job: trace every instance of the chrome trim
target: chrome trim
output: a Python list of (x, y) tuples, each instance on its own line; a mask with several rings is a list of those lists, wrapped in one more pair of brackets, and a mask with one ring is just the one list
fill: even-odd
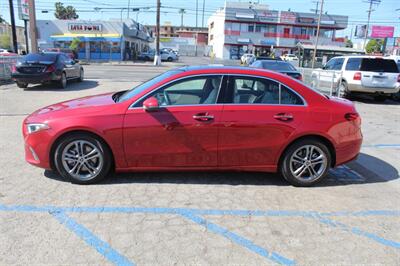
[[(219, 91), (216, 99), (218, 100), (221, 89), (223, 78), (226, 76), (237, 76), (250, 77), (264, 79), (272, 81), (278, 83), (280, 87), (282, 85), (293, 92), (295, 94), (303, 101), (303, 105), (285, 104), (272, 104), (254, 103), (250, 104), (248, 103), (244, 104), (232, 103), (219, 103), (203, 105), (204, 104), (182, 105), (171, 105), (159, 106), (161, 107), (191, 106), (201, 106), (214, 105), (212, 106), (219, 105), (257, 105), (280, 106), (300, 106), (307, 107), (308, 105), (307, 101), (305, 100), (303, 96), (293, 89), (279, 81), (267, 77), (255, 75), (245, 74), (239, 74), (223, 73), (218, 74), (213, 73), (207, 74), (193, 75), (182, 77), (169, 82), (156, 89), (149, 92), (142, 96), (128, 107), (128, 110), (140, 108), (143, 107), (132, 107), (137, 103), (150, 94), (176, 81), (188, 78), (207, 76), (222, 76)], [(278, 100), (280, 101), (281, 96)], [(280, 94), (280, 88), (279, 92)]]

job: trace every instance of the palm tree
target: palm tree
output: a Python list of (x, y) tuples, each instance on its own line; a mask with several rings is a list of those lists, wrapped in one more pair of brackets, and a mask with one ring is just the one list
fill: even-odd
[(181, 27), (183, 27), (183, 16), (186, 12), (185, 9), (181, 8), (181, 10), (180, 8), (178, 13), (181, 14)]

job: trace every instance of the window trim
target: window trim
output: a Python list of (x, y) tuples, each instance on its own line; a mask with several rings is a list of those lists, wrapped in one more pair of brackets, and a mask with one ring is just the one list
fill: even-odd
[[(271, 106), (290, 106), (307, 107), (308, 105), (307, 101), (297, 92), (293, 89), (279, 81), (269, 78), (260, 76), (244, 74), (227, 74), (230, 83), (232, 79), (232, 75), (234, 77), (249, 77), (254, 78), (263, 79), (278, 83), (279, 91), (279, 102), (278, 104), (264, 103), (223, 103), (226, 105), (241, 105), (260, 106), (264, 106), (262, 105)], [(285, 87), (299, 97), (302, 100), (303, 104), (298, 104), (300, 105), (294, 104), (281, 104), (281, 87), (283, 86)], [(228, 84), (227, 89), (229, 89), (229, 85)]]
[[(194, 77), (211, 76), (222, 76), (222, 78), (217, 96), (217, 100), (215, 104), (202, 104), (180, 105), (168, 105), (162, 106), (162, 108), (167, 107), (176, 107), (199, 106), (206, 106), (229, 105), (240, 105), (263, 106), (288, 106), (307, 107), (308, 104), (304, 97), (295, 90), (291, 88), (287, 85), (279, 81), (266, 77), (248, 74), (242, 74), (220, 73), (217, 74), (211, 73), (207, 74), (199, 74), (188, 76), (182, 77), (178, 79), (173, 80), (164, 84), (158, 88), (149, 92), (142, 96), (131, 104), (128, 108), (128, 110), (133, 110), (138, 108), (142, 109), (144, 107), (135, 107), (135, 105), (150, 94), (174, 82), (185, 79), (189, 79)], [(229, 88), (229, 84), (232, 76), (241, 77), (249, 77), (263, 79), (279, 83), (279, 87), (283, 85), (284, 86), (291, 91), (301, 99), (303, 103), (302, 105), (288, 104), (277, 104), (255, 103), (230, 103), (220, 102), (223, 95), (223, 101), (225, 101), (226, 96), (226, 92)], [(226, 83), (224, 88), (221, 87), (224, 82)], [(281, 100), (279, 96), (279, 98), (279, 103)], [(223, 92), (223, 94), (220, 93)]]
[(159, 106), (163, 108), (166, 107), (170, 107), (191, 106), (205, 106), (209, 105), (214, 106), (220, 104), (219, 101), (220, 95), (222, 88), (221, 88), (224, 81), (226, 75), (224, 74), (216, 74), (212, 73), (210, 74), (206, 74), (194, 75), (182, 77), (178, 79), (175, 79), (166, 83), (155, 89), (147, 93), (131, 104), (128, 108), (128, 110), (133, 109), (139, 108), (143, 108), (144, 107), (140, 107), (134, 106), (148, 96), (153, 93), (155, 93), (159, 90), (163, 89), (171, 84), (187, 79), (191, 79), (199, 77), (220, 76), (221, 76), (221, 81), (218, 90), (218, 91), (215, 104), (198, 104), (178, 105), (167, 105)]

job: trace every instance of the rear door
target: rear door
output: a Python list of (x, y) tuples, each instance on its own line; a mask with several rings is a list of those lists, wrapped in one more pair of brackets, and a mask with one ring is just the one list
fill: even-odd
[(283, 145), (287, 144), (287, 140), (296, 129), (304, 120), (307, 114), (305, 104), (302, 98), (296, 93), (282, 84), (273, 80), (248, 76), (230, 76), (227, 94), (221, 120), (221, 125), (218, 142), (219, 146), (218, 152), (219, 166), (224, 167), (247, 167), (256, 168), (275, 167), (278, 154)]
[(376, 58), (363, 58), (361, 62), (360, 70), (362, 73), (361, 84), (366, 87), (383, 88), (395, 88), (398, 79), (399, 71), (396, 64), (394, 60), (390, 59)]

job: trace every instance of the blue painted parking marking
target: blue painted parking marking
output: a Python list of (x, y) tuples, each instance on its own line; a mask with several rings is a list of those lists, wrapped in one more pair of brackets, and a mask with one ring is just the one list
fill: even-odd
[(262, 247), (257, 245), (251, 241), (220, 226), (208, 221), (200, 216), (194, 215), (191, 211), (182, 213), (180, 215), (204, 227), (208, 230), (214, 233), (222, 236), (234, 242), (239, 245), (248, 249), (253, 252), (270, 260), (276, 263), (283, 265), (294, 265), (296, 264), (294, 260), (291, 260), (281, 255), (274, 252), (270, 252), (266, 249)]
[(64, 225), (84, 241), (90, 246), (92, 247), (99, 253), (116, 265), (127, 266), (132, 266), (136, 264), (130, 262), (127, 258), (120, 254), (114, 249), (106, 242), (100, 239), (96, 236), (84, 226), (78, 223), (64, 212), (60, 211), (53, 211), (49, 213), (60, 222), (60, 224)]
[(396, 149), (400, 149), (400, 144), (365, 144), (361, 146), (363, 147), (361, 148), (383, 148), (394, 149), (392, 148)]

